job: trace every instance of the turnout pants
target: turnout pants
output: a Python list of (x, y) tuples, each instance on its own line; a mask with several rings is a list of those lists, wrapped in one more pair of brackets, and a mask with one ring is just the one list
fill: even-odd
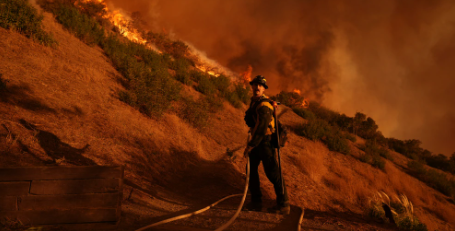
[(277, 157), (275, 149), (270, 142), (270, 136), (265, 136), (261, 143), (252, 150), (249, 156), (250, 158), (250, 176), (249, 187), (253, 202), (262, 202), (262, 195), (260, 187), (260, 181), (258, 172), (258, 168), (261, 160), (267, 177), (274, 186), (276, 197), (276, 201), (278, 206), (285, 206), (289, 205), (289, 203), (286, 188), (281, 178)]

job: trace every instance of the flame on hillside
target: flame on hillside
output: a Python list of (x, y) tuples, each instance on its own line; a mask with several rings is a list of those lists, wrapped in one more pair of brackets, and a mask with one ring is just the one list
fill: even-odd
[[(140, 32), (135, 28), (132, 25), (133, 20), (130, 17), (118, 10), (111, 10), (106, 3), (105, 0), (80, 0), (81, 3), (85, 3), (94, 2), (100, 4), (103, 8), (102, 18), (107, 20), (111, 23), (117, 28), (121, 35), (134, 42), (145, 45), (149, 48), (158, 52), (161, 53), (152, 43), (143, 38)], [(208, 58), (204, 53), (200, 51), (190, 44), (186, 43), (188, 46), (193, 57), (195, 61), (195, 67), (201, 71), (213, 76), (217, 77), (223, 74), (231, 77), (236, 76), (233, 72), (222, 66), (215, 61)], [(77, 1), (75, 4), (77, 5)]]
[(241, 73), (240, 72), (241, 80), (246, 85), (248, 85), (251, 80), (251, 77), (253, 69), (251, 65), (248, 65), (248, 67), (246, 71)]
[[(309, 103), (304, 97), (302, 100), (302, 103), (295, 102), (295, 105), (296, 103), (298, 107), (299, 106), (303, 108), (307, 108), (309, 107)], [(293, 93), (295, 93), (300, 96), (301, 96), (301, 91), (297, 89), (295, 89), (294, 88)]]
[(146, 44), (147, 42), (136, 29), (131, 27), (130, 25), (132, 20), (127, 16), (123, 14), (118, 10), (111, 11), (104, 0), (81, 0), (79, 1), (83, 3), (94, 2), (98, 3), (103, 6), (103, 15), (99, 15), (103, 18), (106, 19), (110, 22), (119, 30), (120, 34), (132, 41), (133, 41), (140, 44)]

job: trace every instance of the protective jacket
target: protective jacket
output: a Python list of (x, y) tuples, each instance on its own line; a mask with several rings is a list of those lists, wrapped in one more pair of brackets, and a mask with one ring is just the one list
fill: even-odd
[(264, 138), (266, 136), (272, 135), (275, 131), (275, 119), (273, 116), (273, 112), (274, 108), (269, 101), (267, 96), (263, 95), (257, 99), (253, 100), (253, 98), (249, 108), (246, 112), (245, 116), (245, 120), (247, 124), (252, 130), (252, 139), (247, 145), (251, 147), (256, 147)]

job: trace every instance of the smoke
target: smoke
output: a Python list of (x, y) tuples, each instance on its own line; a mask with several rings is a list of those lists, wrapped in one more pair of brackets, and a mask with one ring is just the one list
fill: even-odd
[(359, 110), (374, 119), (385, 136), (403, 139), (420, 139), (424, 147), (436, 153), (452, 154), (455, 150), (455, 107), (455, 69), (455, 3), (450, 0), (375, 0), (371, 1), (357, 0), (344, 1), (314, 0), (285, 0), (281, 1), (267, 0), (210, 0), (134, 0), (130, 1), (108, 0), (110, 4), (129, 12), (139, 12), (150, 29), (157, 31), (165, 31), (192, 44), (199, 49), (205, 51), (208, 57), (236, 72), (244, 72), (250, 64), (253, 68), (253, 75), (261, 74), (267, 78), (272, 95), (283, 90), (299, 89), (307, 98), (321, 102), (333, 109), (351, 116)]

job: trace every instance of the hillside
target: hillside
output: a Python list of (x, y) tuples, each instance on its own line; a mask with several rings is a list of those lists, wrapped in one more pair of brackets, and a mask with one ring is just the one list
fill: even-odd
[[(122, 219), (117, 230), (133, 230), (162, 219), (201, 207), (228, 195), (242, 192), (245, 180), (244, 170), (246, 162), (241, 155), (248, 135), (243, 120), (245, 105), (238, 110), (225, 101), (222, 110), (210, 116), (210, 126), (204, 130), (196, 129), (172, 112), (166, 112), (161, 118), (149, 117), (118, 99), (118, 92), (124, 89), (122, 76), (114, 67), (101, 48), (87, 45), (62, 28), (52, 14), (44, 13), (44, 30), (52, 33), (59, 44), (54, 48), (41, 45), (14, 31), (0, 28), (0, 74), (7, 87), (0, 92), (0, 167), (60, 165), (125, 165), (125, 185), (123, 194)], [(405, 194), (414, 205), (414, 214), (431, 230), (455, 230), (455, 206), (447, 197), (406, 173), (405, 164), (397, 164), (386, 159), (385, 172), (358, 160), (361, 152), (357, 147), (363, 140), (350, 144), (352, 156), (329, 151), (322, 142), (314, 142), (291, 132), (289, 145), (282, 150), (283, 171), (293, 209), (291, 215), (286, 217), (268, 214), (244, 212), (229, 230), (287, 230), (297, 224), (296, 217), (297, 205), (306, 208), (302, 228), (308, 230), (395, 230), (394, 226), (377, 222), (363, 214), (368, 205), (368, 200), (375, 192), (382, 191), (391, 196)], [(195, 217), (159, 227), (166, 230), (188, 230), (213, 229), (229, 219), (239, 199), (233, 199), (212, 210)], [(283, 105), (278, 113), (282, 122), (292, 128), (305, 121)], [(261, 169), (261, 181), (265, 197), (274, 198), (273, 189)], [(183, 96), (200, 97), (200, 93), (187, 86), (183, 86)], [(392, 153), (395, 159), (405, 163), (408, 159), (397, 153)], [(227, 149), (234, 150), (234, 159), (228, 158)], [(88, 228), (64, 226), (65, 229), (84, 229)], [(95, 230), (100, 227), (88, 227)]]

